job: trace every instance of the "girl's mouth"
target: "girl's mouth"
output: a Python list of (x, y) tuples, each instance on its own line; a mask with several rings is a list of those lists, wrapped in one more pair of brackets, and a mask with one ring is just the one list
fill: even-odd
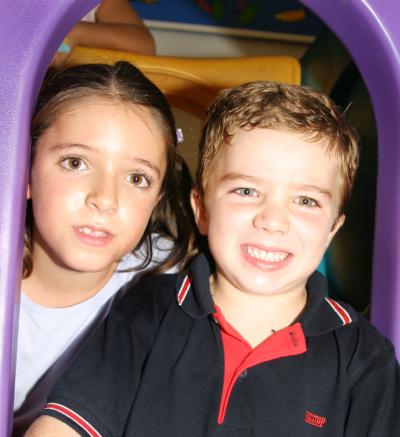
[(80, 227), (78, 228), (78, 232), (82, 232), (84, 234), (89, 235), (95, 237), (104, 238), (110, 235), (107, 231), (100, 230), (96, 230), (86, 226), (84, 227)]
[(92, 246), (96, 246), (98, 247), (107, 245), (112, 239), (113, 235), (108, 231), (106, 229), (88, 225), (83, 226), (74, 227), (75, 233), (80, 241), (88, 245)]

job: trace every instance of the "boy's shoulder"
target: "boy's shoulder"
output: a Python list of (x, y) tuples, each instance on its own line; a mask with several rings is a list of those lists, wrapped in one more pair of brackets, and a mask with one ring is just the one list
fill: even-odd
[(154, 341), (166, 315), (174, 304), (174, 298), (178, 274), (165, 273), (161, 274), (144, 276), (138, 280), (134, 278), (123, 286), (119, 293), (118, 299), (115, 301), (108, 317), (108, 321), (120, 331), (128, 330), (136, 333), (140, 338), (145, 349), (149, 350)]
[(193, 258), (188, 268), (176, 273), (148, 274), (139, 278), (134, 278), (122, 288), (111, 312), (113, 317), (128, 319), (128, 323), (141, 325), (146, 324), (150, 321), (156, 325), (161, 323), (168, 310), (176, 311), (193, 319), (205, 317), (215, 311), (210, 291), (209, 282), (210, 267), (204, 255), (200, 254)]
[(209, 288), (209, 265), (203, 256), (197, 256), (192, 261), (188, 269), (175, 273), (151, 274), (143, 276), (139, 279), (135, 278), (123, 286), (118, 300), (114, 303), (108, 320), (120, 329), (127, 329), (138, 334), (146, 349), (150, 349), (160, 330), (167, 329), (173, 329), (174, 321), (171, 326), (171, 321), (181, 320), (188, 324), (194, 319), (206, 317), (215, 310)]
[(349, 325), (341, 329), (337, 329), (335, 334), (338, 342), (347, 353), (349, 370), (356, 371), (362, 367), (366, 368), (382, 361), (383, 357), (387, 359), (396, 360), (393, 346), (389, 339), (382, 335), (370, 321), (363, 315), (359, 313), (346, 303), (339, 302), (347, 311), (351, 317), (352, 321)]
[[(315, 337), (321, 335), (331, 335), (343, 366), (348, 369), (349, 375), (354, 375), (367, 368), (385, 360), (396, 362), (393, 346), (390, 341), (381, 334), (363, 315), (359, 313), (350, 305), (341, 301), (327, 297), (327, 280), (320, 274), (314, 273), (310, 279), (307, 289), (308, 293), (308, 301), (303, 322), (306, 337)], [(320, 342), (319, 344), (325, 344), (329, 342)]]
[(352, 319), (352, 322), (335, 331), (335, 339), (338, 345), (339, 357), (342, 368), (347, 370), (346, 371), (349, 388), (355, 388), (363, 384), (363, 381), (370, 381), (370, 384), (379, 384), (385, 381), (390, 381), (394, 382), (396, 378), (400, 378), (400, 367), (396, 356), (394, 347), (390, 340), (381, 334), (366, 317), (356, 311), (349, 305), (340, 303), (348, 312)]
[(114, 306), (116, 311), (124, 314), (129, 317), (135, 316), (137, 312), (143, 311), (143, 309), (148, 308), (154, 305), (158, 307), (169, 306), (171, 303), (175, 294), (176, 285), (178, 280), (179, 274), (175, 273), (162, 273), (158, 274), (151, 274), (142, 276), (139, 278), (133, 278), (122, 287), (120, 292), (120, 296)]
[(210, 311), (212, 301), (209, 284), (210, 267), (207, 259), (203, 254), (199, 254), (192, 259), (188, 268), (175, 273), (148, 274), (138, 278), (134, 278), (121, 289), (121, 296), (116, 305), (120, 311), (124, 312), (132, 316), (138, 312), (142, 312), (143, 308), (152, 307), (160, 308), (174, 304), (182, 308), (184, 312), (196, 317), (201, 313)]
[(344, 324), (342, 328), (336, 330), (336, 335), (339, 340), (343, 339), (342, 342), (352, 342), (357, 344), (357, 346), (367, 349), (369, 357), (372, 358), (374, 353), (378, 354), (384, 351), (392, 350), (393, 347), (389, 340), (381, 334), (369, 320), (363, 315), (358, 312), (350, 305), (340, 301), (327, 298), (328, 301), (333, 305), (339, 305), (344, 309), (345, 309), (350, 318), (349, 323)]

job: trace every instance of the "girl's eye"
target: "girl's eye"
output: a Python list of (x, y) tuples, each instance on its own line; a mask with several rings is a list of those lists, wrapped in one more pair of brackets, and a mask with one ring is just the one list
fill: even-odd
[(80, 158), (76, 157), (70, 157), (63, 159), (60, 163), (62, 167), (68, 170), (73, 171), (77, 171), (86, 169), (87, 167), (86, 163)]
[(239, 194), (240, 196), (249, 197), (255, 197), (257, 194), (256, 190), (251, 188), (240, 188), (236, 190), (235, 189), (235, 193)]
[(127, 179), (130, 184), (137, 186), (140, 188), (147, 188), (150, 186), (150, 182), (147, 177), (142, 174), (141, 174), (133, 173), (135, 174), (130, 174)]
[(309, 207), (314, 207), (319, 206), (318, 202), (311, 198), (304, 196), (299, 196), (299, 197), (295, 199), (295, 203), (299, 204), (300, 206)]

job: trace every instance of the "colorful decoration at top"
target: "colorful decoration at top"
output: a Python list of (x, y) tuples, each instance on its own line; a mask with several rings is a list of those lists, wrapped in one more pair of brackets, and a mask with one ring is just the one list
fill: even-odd
[(279, 39), (279, 34), (293, 35), (294, 39), (299, 36), (310, 37), (316, 35), (323, 26), (319, 19), (310, 11), (303, 7), (301, 3), (295, 0), (173, 0), (129, 0), (135, 2), (135, 6), (142, 17), (149, 20), (185, 24), (203, 25), (224, 28), (275, 33)]
[[(236, 0), (236, 9), (239, 19), (240, 23), (250, 23), (260, 9), (262, 2), (261, 0), (256, 1), (252, 4), (245, 0)], [(212, 2), (205, 0), (196, 0), (198, 5), (204, 10), (208, 13), (212, 14), (215, 18), (220, 20), (223, 19), (224, 8), (224, 4), (223, 0), (216, 0)]]

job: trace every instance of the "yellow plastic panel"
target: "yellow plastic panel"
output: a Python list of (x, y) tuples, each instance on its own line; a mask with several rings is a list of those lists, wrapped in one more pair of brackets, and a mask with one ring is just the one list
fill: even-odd
[(119, 60), (128, 61), (140, 68), (166, 95), (171, 105), (196, 116), (202, 118), (205, 109), (215, 96), (218, 91), (224, 88), (255, 80), (271, 80), (295, 84), (300, 84), (301, 76), (299, 63), (296, 58), (285, 56), (258, 56), (235, 58), (186, 58), (159, 56), (139, 55), (133, 53), (92, 48), (76, 47), (68, 60), (70, 64), (90, 63), (94, 62), (113, 63)]

